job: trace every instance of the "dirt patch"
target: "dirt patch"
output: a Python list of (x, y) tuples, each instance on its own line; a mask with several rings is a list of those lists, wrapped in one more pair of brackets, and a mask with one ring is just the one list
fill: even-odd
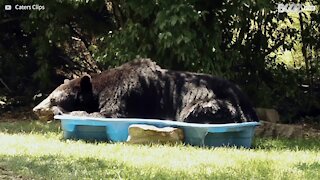
[(255, 134), (256, 136), (263, 137), (268, 137), (275, 138), (279, 137), (290, 138), (315, 138), (320, 137), (320, 130), (316, 129), (309, 125), (301, 124), (284, 124), (262, 121), (260, 126), (256, 129)]
[(0, 113), (0, 122), (7, 122), (24, 121), (33, 120), (37, 119), (36, 115), (32, 112), (32, 107), (20, 107), (13, 110), (6, 111), (2, 113)]
[(0, 167), (0, 179), (3, 180), (26, 180), (30, 178), (27, 178), (20, 176), (22, 175), (17, 175), (12, 171), (6, 169), (2, 167)]
[[(320, 124), (313, 121), (309, 121), (303, 120), (305, 121), (298, 123), (300, 124), (284, 124), (268, 122), (264, 121), (261, 126), (258, 127), (255, 134), (260, 137), (271, 137), (300, 138), (316, 138), (320, 137)], [(26, 107), (20, 107), (13, 110), (6, 111), (0, 114), (0, 122), (8, 122), (27, 121), (34, 120), (38, 119), (36, 115), (32, 112), (32, 107), (28, 106), (24, 106)]]

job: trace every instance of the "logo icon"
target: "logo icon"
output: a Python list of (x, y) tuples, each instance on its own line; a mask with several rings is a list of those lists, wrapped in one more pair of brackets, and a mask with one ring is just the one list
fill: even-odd
[(281, 3), (277, 5), (278, 14), (279, 13), (285, 13), (283, 12), (291, 13), (295, 13), (293, 12), (297, 13), (305, 11), (315, 11), (316, 9), (317, 8), (313, 5), (308, 5), (298, 4), (300, 3), (296, 4), (294, 3), (284, 4)]
[(12, 6), (10, 5), (5, 5), (5, 10), (11, 10), (12, 8)]

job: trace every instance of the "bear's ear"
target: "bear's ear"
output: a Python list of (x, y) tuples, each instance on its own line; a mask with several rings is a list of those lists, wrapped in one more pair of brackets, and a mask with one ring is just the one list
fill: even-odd
[(85, 76), (81, 77), (80, 84), (81, 92), (86, 93), (92, 92), (92, 86), (91, 79), (90, 75), (83, 75)]
[(64, 79), (64, 84), (68, 83), (70, 80), (68, 79)]

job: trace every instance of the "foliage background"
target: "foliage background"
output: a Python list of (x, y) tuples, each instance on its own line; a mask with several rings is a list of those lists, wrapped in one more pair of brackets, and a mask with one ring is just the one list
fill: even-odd
[(259, 0), (214, 1), (196, 0), (179, 0), (175, 1), (167, 0), (84, 0), (57, 0), (45, 2), (38, 0), (2, 0), (0, 4), (1, 8), (6, 4), (45, 4), (45, 11), (0, 11), (0, 100), (4, 111), (8, 106), (12, 97), (14, 102), (12, 106), (27, 104), (35, 101), (31, 98), (36, 94), (50, 91), (66, 78), (73, 78), (84, 72), (96, 72), (116, 66), (133, 59), (138, 56), (152, 58), (162, 67), (171, 69), (206, 73), (226, 78), (236, 83), (249, 94), (256, 107), (264, 107), (275, 108), (281, 113), (283, 122), (296, 122), (308, 117), (317, 122), (320, 108), (319, 99), (319, 21), (319, 0), (303, 1), (298, 2), (304, 4), (311, 4), (317, 7), (316, 11), (297, 13), (277, 13), (277, 3), (290, 3), (295, 1)]

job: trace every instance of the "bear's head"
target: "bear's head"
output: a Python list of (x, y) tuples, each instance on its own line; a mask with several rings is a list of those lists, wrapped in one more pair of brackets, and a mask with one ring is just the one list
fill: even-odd
[(68, 112), (77, 111), (82, 111), (93, 112), (98, 111), (98, 104), (97, 97), (93, 93), (93, 88), (91, 78), (88, 74), (81, 77), (71, 80), (65, 80), (64, 84), (63, 84), (58, 87), (45, 99), (39, 104), (33, 108), (33, 110), (37, 116), (41, 119), (46, 120), (53, 119), (53, 116), (56, 115)]

